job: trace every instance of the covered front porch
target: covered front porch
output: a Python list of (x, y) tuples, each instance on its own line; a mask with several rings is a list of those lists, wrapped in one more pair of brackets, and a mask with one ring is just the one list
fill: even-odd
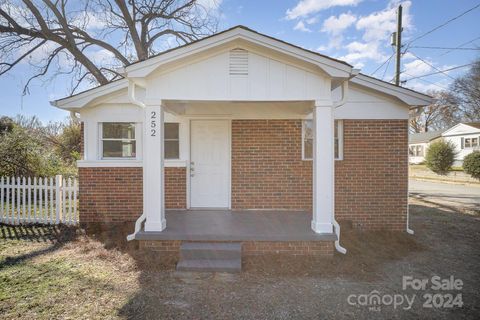
[(302, 211), (262, 210), (197, 210), (166, 210), (167, 227), (161, 231), (141, 231), (135, 234), (135, 240), (170, 240), (193, 241), (335, 241), (338, 237), (333, 233), (315, 233), (310, 226), (312, 216), (311, 212)]

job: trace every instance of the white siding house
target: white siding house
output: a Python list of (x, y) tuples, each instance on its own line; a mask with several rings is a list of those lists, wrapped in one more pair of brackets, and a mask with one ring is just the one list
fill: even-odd
[(480, 122), (473, 122), (471, 123), (460, 123), (456, 125), (442, 133), (442, 137), (447, 141), (451, 141), (455, 146), (455, 151), (457, 152), (456, 161), (455, 165), (460, 165), (463, 163), (463, 159), (469, 154), (476, 150), (480, 152)]

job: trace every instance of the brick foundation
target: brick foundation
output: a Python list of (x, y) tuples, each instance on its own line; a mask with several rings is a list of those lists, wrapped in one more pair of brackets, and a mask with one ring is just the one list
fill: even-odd
[[(244, 241), (242, 244), (242, 256), (246, 256), (270, 254), (274, 254), (320, 256), (333, 256), (334, 248), (334, 241)], [(150, 250), (167, 254), (178, 255), (182, 241), (176, 240), (160, 240), (156, 241), (139, 241), (141, 250)]]

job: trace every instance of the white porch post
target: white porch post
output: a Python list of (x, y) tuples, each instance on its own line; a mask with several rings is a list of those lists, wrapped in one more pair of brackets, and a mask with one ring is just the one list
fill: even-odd
[(164, 126), (164, 112), (161, 104), (147, 105), (144, 110), (143, 147), (143, 209), (146, 216), (145, 231), (162, 231), (166, 226), (164, 203), (164, 161), (163, 156), (164, 150), (163, 146)]
[(316, 233), (333, 233), (334, 192), (334, 116), (333, 112), (334, 110), (332, 101), (328, 100), (316, 100), (313, 112), (314, 141), (313, 148), (313, 216), (311, 226)]

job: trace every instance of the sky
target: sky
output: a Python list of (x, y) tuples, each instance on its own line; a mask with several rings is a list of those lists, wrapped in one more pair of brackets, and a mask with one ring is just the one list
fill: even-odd
[[(402, 80), (407, 80), (403, 85), (422, 92), (447, 89), (452, 80), (468, 71), (468, 67), (455, 68), (471, 63), (480, 56), (480, 50), (455, 50), (424, 48), (429, 47), (455, 48), (461, 46), (465, 49), (472, 48), (480, 48), (480, 6), (443, 26), (441, 25), (480, 4), (479, 0), (414, 0), (408, 1), (352, 0), (199, 0), (213, 8), (220, 21), (219, 30), (242, 24), (257, 31), (308, 49), (348, 62), (365, 73), (390, 82), (394, 75), (394, 64), (393, 49), (390, 43), (390, 35), (396, 28), (396, 11), (399, 4), (403, 5), (403, 31), (402, 35), (405, 53), (402, 57)], [(18, 114), (29, 116), (36, 115), (44, 122), (65, 120), (69, 113), (50, 106), (49, 101), (68, 95), (69, 85), (64, 78), (56, 79), (47, 78), (32, 82), (28, 95), (22, 95), (23, 87), (32, 71), (27, 63), (22, 63), (0, 78), (0, 115), (14, 116)], [(438, 72), (434, 75), (408, 80), (408, 79)], [(437, 71), (456, 68), (443, 74)]]

